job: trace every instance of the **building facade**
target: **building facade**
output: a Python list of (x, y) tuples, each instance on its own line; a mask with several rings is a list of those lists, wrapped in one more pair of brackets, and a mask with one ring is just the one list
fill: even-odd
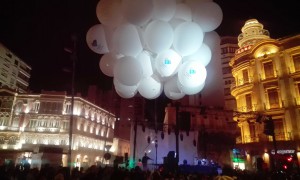
[(221, 38), (220, 49), (221, 47), (221, 56), (222, 72), (223, 76), (224, 94), (224, 109), (229, 110), (236, 110), (236, 103), (235, 98), (231, 95), (231, 91), (230, 88), (233, 81), (234, 83), (234, 79), (231, 72), (232, 72), (232, 67), (229, 65), (230, 59), (234, 57), (235, 53), (238, 48), (237, 42), (237, 38), (236, 37), (232, 37), (226, 36)]
[[(30, 162), (32, 167), (40, 167), (44, 164), (68, 166), (69, 135), (72, 134), (71, 155), (72, 166), (81, 167), (87, 167), (92, 165), (107, 164), (111, 164), (113, 160), (113, 156), (117, 155), (120, 141), (114, 139), (115, 115), (91, 103), (80, 97), (74, 97), (74, 106), (72, 115), (72, 98), (64, 92), (50, 92), (44, 91), (40, 94), (20, 94), (8, 89), (0, 89), (0, 158), (4, 164), (8, 162), (19, 163), (24, 158)], [(71, 134), (70, 131), (70, 120), (72, 119), (73, 124)], [(112, 158), (105, 158), (105, 153), (109, 153)]]
[[(249, 19), (242, 28), (242, 32), (238, 37), (238, 44), (239, 48), (235, 53), (234, 57), (229, 61), (232, 68), (232, 74), (235, 80), (232, 84), (231, 89), (231, 93), (236, 99), (237, 112), (235, 115), (235, 119), (241, 131), (241, 136), (237, 138), (236, 142), (238, 147), (243, 151), (246, 158), (246, 169), (260, 169), (263, 167), (273, 168), (276, 160), (278, 168), (288, 169), (294, 166), (298, 166), (300, 157), (300, 113), (299, 115), (300, 96), (300, 35), (291, 36), (278, 39), (271, 39), (268, 31), (263, 28), (263, 24), (259, 23), (256, 19)], [(267, 129), (266, 120), (272, 120), (274, 127), (274, 138), (264, 133)]]
[(19, 92), (23, 93), (28, 91), (29, 81), (30, 77), (31, 67), (28, 65), (21, 59), (8, 49), (2, 44), (0, 42), (0, 86), (6, 87), (17, 90)]

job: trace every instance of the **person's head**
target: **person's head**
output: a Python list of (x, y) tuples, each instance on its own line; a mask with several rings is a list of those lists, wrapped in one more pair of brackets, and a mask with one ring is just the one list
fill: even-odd
[(147, 156), (147, 153), (145, 153), (145, 156)]

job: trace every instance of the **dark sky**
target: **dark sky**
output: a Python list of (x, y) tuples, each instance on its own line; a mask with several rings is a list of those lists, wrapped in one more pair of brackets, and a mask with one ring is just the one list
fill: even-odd
[[(71, 63), (69, 56), (63, 49), (70, 46), (70, 35), (75, 32), (78, 37), (78, 59), (76, 73), (76, 89), (84, 94), (89, 84), (97, 84), (98, 86), (106, 89), (111, 87), (112, 79), (106, 76), (101, 73), (98, 66), (100, 55), (92, 52), (87, 46), (85, 42), (85, 36), (88, 29), (95, 24), (100, 23), (97, 19), (95, 11), (98, 0), (0, 0), (0, 41), (7, 47), (32, 67), (32, 71), (30, 85), (30, 89), (34, 92), (40, 92), (41, 89), (50, 90), (70, 90), (71, 74), (63, 70), (70, 67)], [(249, 18), (255, 18), (265, 25), (265, 29), (269, 30), (272, 38), (276, 38), (298, 33), (300, 33), (300, 17), (299, 13), (300, 7), (296, 0), (291, 1), (257, 0), (216, 0), (223, 10), (223, 20), (221, 26), (216, 30), (221, 36), (228, 35), (236, 36), (240, 33), (240, 29)]]

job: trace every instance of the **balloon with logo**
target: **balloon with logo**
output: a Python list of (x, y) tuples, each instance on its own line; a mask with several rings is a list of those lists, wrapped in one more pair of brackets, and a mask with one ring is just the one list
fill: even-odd
[(205, 82), (206, 77), (207, 75), (206, 68), (198, 61), (187, 61), (186, 63), (185, 61), (179, 69), (178, 74), (178, 80), (183, 87), (192, 88), (197, 87)]
[(159, 54), (155, 60), (155, 65), (156, 69), (161, 76), (164, 77), (168, 77), (174, 74), (180, 64), (182, 59), (180, 55), (175, 51), (171, 49), (169, 49)]
[(97, 24), (93, 26), (88, 30), (86, 37), (86, 41), (89, 48), (96, 53), (100, 54), (104, 54), (109, 52), (107, 44), (105, 35), (104, 28), (102, 24)]

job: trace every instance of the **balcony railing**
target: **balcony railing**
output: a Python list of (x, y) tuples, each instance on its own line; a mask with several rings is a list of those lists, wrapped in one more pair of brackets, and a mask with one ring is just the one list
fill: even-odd
[(236, 111), (240, 112), (244, 112), (257, 111), (257, 104), (253, 104), (250, 106), (241, 106), (236, 108)]
[(269, 74), (267, 75), (263, 73), (259, 74), (260, 80), (265, 80), (270, 79), (277, 78), (278, 74), (278, 71), (276, 70), (274, 70), (273, 74)]
[(253, 82), (253, 77), (248, 77), (250, 78), (246, 78), (238, 79), (234, 82), (232, 82), (231, 86), (231, 90), (237, 87), (249, 84)]
[[(255, 136), (248, 135), (250, 136), (243, 136), (245, 137), (240, 136), (236, 138), (236, 144), (245, 144), (249, 143), (266, 142), (272, 142), (273, 140), (271, 136), (268, 136), (264, 134), (260, 134)], [(275, 132), (275, 137), (276, 141), (289, 141), (293, 140), (293, 133), (291, 132)]]

